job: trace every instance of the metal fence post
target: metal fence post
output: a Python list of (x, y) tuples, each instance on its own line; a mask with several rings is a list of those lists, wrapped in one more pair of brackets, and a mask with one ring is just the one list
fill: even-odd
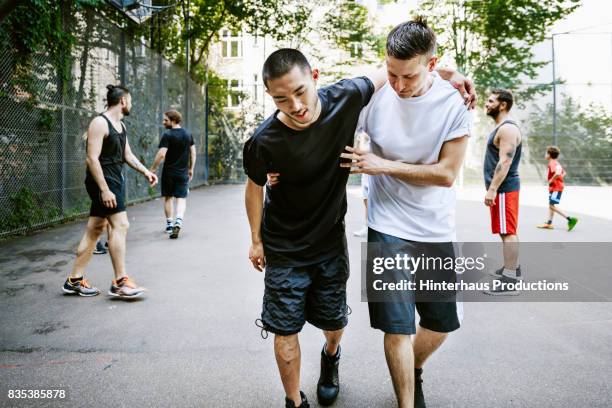
[(204, 148), (205, 160), (205, 173), (204, 177), (205, 179), (205, 183), (208, 184), (209, 174), (209, 149), (208, 145), (209, 141), (209, 86), (207, 82), (205, 85), (205, 104), (204, 108), (205, 124), (205, 144)]
[(554, 40), (555, 34), (552, 34), (551, 38), (552, 54), (552, 71), (553, 79), (552, 77), (553, 93), (553, 145), (557, 146), (557, 119), (556, 115), (557, 109), (556, 86), (556, 80), (555, 57), (555, 51)]

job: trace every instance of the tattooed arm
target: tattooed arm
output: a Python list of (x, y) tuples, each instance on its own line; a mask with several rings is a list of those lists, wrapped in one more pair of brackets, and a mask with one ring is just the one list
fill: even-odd
[(138, 159), (132, 152), (129, 143), (126, 138), (126, 142), (124, 154), (124, 159), (127, 164), (134, 169), (143, 174), (149, 183), (151, 187), (155, 186), (157, 183), (157, 176), (146, 168)]
[(520, 133), (518, 127), (511, 125), (504, 125), (499, 128), (497, 135), (499, 139), (499, 161), (495, 169), (493, 177), (485, 198), (485, 203), (488, 207), (494, 205), (495, 200), (499, 186), (502, 184), (506, 177), (515, 155), (520, 139)]

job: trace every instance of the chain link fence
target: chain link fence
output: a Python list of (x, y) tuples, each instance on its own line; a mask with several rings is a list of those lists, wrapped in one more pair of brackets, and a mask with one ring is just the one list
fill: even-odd
[[(18, 61), (9, 33), (0, 31), (0, 186), (0, 236), (27, 231), (87, 213), (89, 201), (83, 182), (85, 175), (85, 142), (83, 135), (90, 120), (104, 110), (105, 84), (123, 83), (132, 91), (133, 109), (125, 121), (132, 150), (145, 165), (151, 165), (163, 130), (161, 123), (164, 110), (177, 109), (183, 113), (185, 127), (193, 133), (198, 154), (192, 188), (210, 182), (245, 182), (242, 166), (242, 145), (255, 129), (276, 108), (260, 83), (244, 83), (240, 80), (221, 81), (204, 87), (186, 79), (184, 68), (174, 65), (120, 28), (85, 8), (77, 20), (76, 43), (67, 59), (70, 67), (68, 76), (62, 74), (57, 61), (45, 53), (34, 55), (25, 63)], [(520, 172), (524, 183), (546, 184), (545, 148), (555, 143), (562, 149), (561, 161), (568, 172), (566, 183), (577, 185), (612, 185), (612, 85), (608, 83), (556, 84), (556, 99), (550, 83), (523, 85), (514, 91), (518, 98), (513, 114), (521, 123), (525, 138)], [(475, 114), (476, 121), (460, 182), (466, 184), (483, 184), (482, 168), (487, 136), (495, 125), (480, 108)], [(128, 202), (132, 203), (158, 196), (159, 188), (150, 189), (142, 175), (126, 168)], [(581, 101), (579, 96), (587, 93), (602, 94), (604, 103), (594, 105)], [(521, 97), (528, 89), (541, 91), (531, 99)], [(359, 184), (359, 176), (352, 175), (348, 183)]]
[[(516, 103), (511, 112), (511, 118), (519, 122), (523, 135), (523, 153), (519, 170), (523, 184), (546, 184), (547, 172), (547, 162), (544, 157), (548, 146), (555, 145), (561, 149), (560, 161), (567, 173), (564, 181), (569, 185), (583, 185), (604, 186), (612, 184), (612, 103), (606, 103), (607, 96), (612, 98), (612, 84), (590, 84), (587, 88), (577, 84), (561, 84), (557, 86), (555, 102), (551, 84), (525, 84), (514, 91)], [(482, 170), (487, 139), (495, 124), (492, 118), (486, 116), (483, 109), (478, 109), (475, 113), (475, 124), (464, 167), (462, 182), (468, 184), (483, 184)], [(526, 91), (540, 88), (541, 92), (529, 99), (524, 98)], [(592, 102), (598, 96), (602, 96), (604, 102)]]
[[(84, 186), (85, 172), (85, 143), (84, 134), (91, 119), (105, 110), (106, 85), (122, 83), (131, 90), (133, 107), (130, 115), (124, 119), (128, 132), (128, 140), (135, 155), (147, 166), (151, 166), (163, 129), (161, 123), (165, 110), (178, 109), (186, 119), (184, 126), (193, 133), (198, 155), (192, 188), (208, 182), (208, 155), (206, 135), (206, 95), (204, 87), (186, 79), (184, 68), (177, 67), (112, 23), (85, 9), (77, 20), (79, 26), (75, 28), (77, 42), (69, 55), (65, 55), (70, 75), (63, 75), (57, 60), (44, 53), (33, 55), (25, 62), (19, 60), (9, 32), (0, 32), (0, 169), (0, 236), (32, 230), (88, 212), (90, 202)], [(158, 196), (160, 187), (150, 188), (144, 177), (126, 166), (127, 200), (132, 203)]]
[[(524, 184), (546, 184), (547, 163), (544, 157), (548, 145), (558, 145), (561, 149), (560, 160), (567, 172), (566, 181), (568, 185), (612, 185), (612, 103), (605, 104), (608, 95), (612, 98), (612, 84), (557, 84), (556, 109), (553, 103), (553, 93), (551, 84), (525, 84), (514, 90), (516, 103), (510, 115), (519, 122), (524, 136), (523, 153), (520, 168), (521, 179)], [(216, 128), (210, 132), (211, 154), (211, 178), (234, 182), (243, 182), (245, 178), (242, 168), (242, 144), (261, 121), (275, 110), (273, 102), (265, 93), (262, 84), (246, 84), (240, 87), (232, 87), (231, 83), (225, 88), (211, 88), (210, 92), (218, 93), (219, 97), (211, 98), (210, 126)], [(496, 124), (480, 107), (474, 113), (474, 125), (460, 182), (469, 185), (483, 185), (483, 165), (487, 139)], [(583, 95), (602, 96), (604, 103), (594, 103), (581, 99)], [(350, 175), (349, 184), (359, 184), (359, 175)], [(225, 117), (219, 117), (216, 112), (225, 112)]]

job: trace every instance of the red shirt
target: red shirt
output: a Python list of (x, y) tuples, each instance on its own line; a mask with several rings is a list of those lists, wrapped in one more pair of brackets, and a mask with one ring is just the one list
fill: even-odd
[[(549, 192), (558, 191), (563, 191), (564, 187), (563, 177), (565, 173), (560, 163), (556, 160), (552, 159), (553, 160), (549, 160), (548, 167), (548, 174), (547, 178), (549, 182)], [(560, 173), (555, 179), (551, 185), (550, 181), (556, 173)]]

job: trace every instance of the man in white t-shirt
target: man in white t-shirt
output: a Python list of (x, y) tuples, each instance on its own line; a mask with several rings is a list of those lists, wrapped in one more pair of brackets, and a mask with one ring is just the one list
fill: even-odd
[[(453, 186), (464, 157), (471, 125), (471, 115), (457, 91), (434, 72), (437, 61), (435, 54), (436, 37), (423, 18), (417, 18), (394, 28), (387, 37), (387, 66), (389, 82), (374, 95), (362, 114), (364, 131), (371, 137), (371, 152), (348, 147), (342, 158), (351, 159), (353, 163), (342, 163), (342, 167), (352, 166), (353, 173), (369, 174), (368, 219), (368, 243), (378, 245), (384, 257), (393, 258), (398, 254), (412, 257), (455, 258), (452, 242), (456, 240), (455, 223), (456, 200)], [(449, 333), (459, 328), (460, 321), (454, 295), (446, 302), (424, 302), (417, 294), (412, 300), (396, 302), (391, 297), (373, 302), (368, 296), (371, 326), (383, 331), (385, 353), (399, 407), (425, 407), (421, 376), (423, 363), (442, 343)], [(415, 305), (420, 317), (418, 331), (415, 326)], [(413, 343), (409, 337), (416, 334)]]

